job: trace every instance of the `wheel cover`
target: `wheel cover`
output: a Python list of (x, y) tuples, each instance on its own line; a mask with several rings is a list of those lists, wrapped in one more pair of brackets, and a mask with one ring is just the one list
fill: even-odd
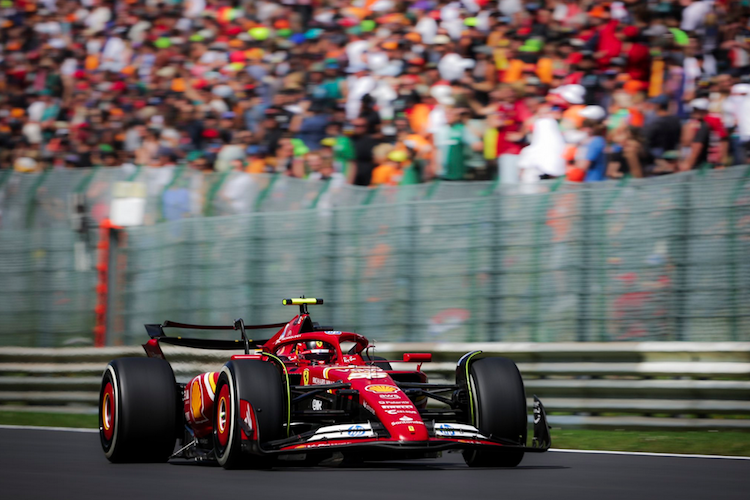
[(219, 395), (218, 402), (216, 406), (216, 433), (219, 443), (222, 447), (226, 447), (228, 443), (231, 423), (231, 401), (229, 391), (229, 386), (226, 384), (222, 386)]
[(115, 424), (115, 406), (114, 389), (111, 382), (108, 382), (105, 387), (102, 397), (101, 416), (100, 427), (104, 436), (107, 441), (111, 440), (114, 434)]

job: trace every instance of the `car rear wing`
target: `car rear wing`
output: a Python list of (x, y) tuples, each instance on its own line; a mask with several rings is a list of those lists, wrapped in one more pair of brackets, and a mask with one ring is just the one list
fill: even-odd
[[(168, 321), (161, 324), (148, 324), (144, 325), (149, 336), (150, 340), (143, 346), (148, 356), (165, 358), (159, 346), (160, 343), (193, 348), (217, 350), (232, 350), (243, 349), (247, 355), (251, 348), (260, 349), (269, 339), (257, 340), (249, 339), (246, 334), (246, 330), (254, 330), (284, 327), (287, 323), (280, 323), (256, 325), (245, 325), (241, 318), (234, 321), (233, 325), (197, 325)], [(226, 330), (239, 331), (242, 338), (231, 340), (222, 340), (176, 337), (167, 336), (163, 328), (175, 328), (201, 330)]]

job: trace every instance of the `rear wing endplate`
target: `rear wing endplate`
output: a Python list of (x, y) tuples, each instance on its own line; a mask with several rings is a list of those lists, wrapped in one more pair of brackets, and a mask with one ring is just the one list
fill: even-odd
[[(158, 343), (164, 343), (179, 346), (203, 349), (222, 350), (235, 350), (244, 348), (245, 353), (248, 354), (251, 347), (256, 349), (262, 347), (269, 339), (255, 340), (247, 338), (246, 330), (277, 328), (283, 327), (287, 323), (280, 323), (257, 325), (245, 325), (241, 318), (234, 321), (233, 325), (198, 325), (166, 321), (161, 324), (148, 324), (144, 325), (151, 340), (143, 346), (148, 355), (157, 354), (151, 350), (158, 349)], [(174, 337), (167, 336), (163, 328), (174, 328), (204, 330), (225, 330), (240, 331), (241, 339), (229, 340), (220, 340)]]

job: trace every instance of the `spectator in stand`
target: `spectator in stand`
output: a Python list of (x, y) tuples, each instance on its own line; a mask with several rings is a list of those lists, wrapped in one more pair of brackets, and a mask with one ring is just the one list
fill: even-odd
[[(583, 107), (599, 104), (608, 115), (586, 131), (604, 139), (604, 151), (621, 166), (610, 175), (635, 174), (637, 159), (645, 176), (671, 151), (677, 151), (681, 169), (743, 161), (750, 146), (750, 97), (743, 85), (750, 85), (749, 7), (737, 1), (605, 2), (597, 0), (503, 1), (435, 0), (401, 3), (385, 0), (348, 3), (333, 0), (274, 2), (250, 0), (43, 0), (5, 0), (0, 7), (0, 168), (14, 167), (23, 171), (128, 164), (163, 166), (187, 163), (203, 171), (233, 169), (326, 179), (329, 154), (335, 173), (358, 185), (370, 185), (374, 166), (371, 150), (384, 142), (408, 154), (410, 169), (401, 182), (425, 181), (437, 177), (465, 180), (491, 178), (504, 155), (518, 155), (527, 145), (552, 141), (555, 156), (568, 149), (553, 131), (550, 115), (562, 112), (563, 130), (581, 132)], [(566, 160), (537, 157), (527, 179), (561, 176)], [(676, 129), (684, 123), (683, 149), (675, 146)], [(708, 98), (708, 110), (691, 109), (690, 102)], [(575, 133), (567, 147), (589, 149)], [(597, 163), (588, 168), (586, 178), (601, 178)], [(602, 122), (609, 131), (604, 137), (596, 134)], [(541, 120), (543, 132), (535, 141), (535, 127)]]
[(576, 166), (585, 172), (585, 182), (593, 182), (605, 180), (605, 174), (607, 169), (606, 148), (606, 141), (605, 139), (606, 127), (603, 123), (590, 119), (585, 119), (581, 129), (587, 136), (580, 151), (579, 157)]
[(709, 103), (707, 98), (698, 98), (690, 102), (691, 113), (690, 118), (683, 126), (681, 140), (681, 145), (684, 150), (683, 159), (679, 167), (681, 171), (685, 171), (701, 167), (708, 161), (711, 130), (706, 120)]
[(363, 186), (367, 186), (370, 184), (373, 170), (375, 166), (374, 162), (373, 149), (381, 142), (376, 138), (367, 132), (371, 125), (364, 116), (353, 120), (354, 131), (352, 135), (353, 161), (350, 161), (349, 167), (353, 173), (353, 184)]
[(655, 108), (654, 116), (644, 129), (647, 150), (653, 158), (661, 158), (666, 151), (678, 151), (682, 127), (680, 119), (675, 115), (670, 112), (670, 101), (666, 95), (661, 95), (654, 98), (649, 101)]

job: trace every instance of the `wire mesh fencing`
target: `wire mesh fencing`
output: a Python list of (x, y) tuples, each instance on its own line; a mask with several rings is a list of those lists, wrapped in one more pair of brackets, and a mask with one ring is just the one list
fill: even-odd
[(83, 241), (92, 255), (95, 241), (66, 227), (64, 192), (84, 192), (91, 222), (105, 218), (111, 184), (118, 180), (143, 181), (148, 186), (147, 225), (119, 231), (113, 249), (109, 288), (108, 344), (127, 345), (143, 342), (143, 324), (164, 321), (228, 324), (239, 316), (249, 323), (272, 323), (286, 320), (294, 312), (281, 306), (281, 298), (302, 295), (326, 298), (326, 305), (312, 310), (316, 321), (336, 329), (354, 330), (379, 341), (572, 341), (673, 340), (718, 341), (750, 340), (750, 326), (744, 306), (750, 295), (750, 195), (748, 167), (591, 184), (546, 181), (532, 186), (440, 182), (395, 188), (367, 189), (334, 182), (320, 183), (278, 176), (231, 173), (206, 175), (178, 167), (173, 169), (100, 169), (48, 174), (47, 178), (8, 176), (0, 190), (1, 226), (0, 295), (0, 344), (57, 345), (93, 338), (95, 271), (75, 264)]
[(118, 247), (125, 263), (115, 293), (120, 301), (112, 320), (113, 342), (128, 344), (141, 337), (141, 323), (169, 319), (199, 323), (227, 323), (240, 316), (252, 324), (285, 321), (292, 311), (281, 307), (280, 298), (301, 295), (325, 297), (326, 305), (313, 311), (317, 321), (334, 328), (357, 331), (381, 341), (482, 341), (749, 340), (747, 316), (742, 305), (750, 290), (750, 266), (744, 257), (750, 249), (748, 170), (743, 168), (727, 174), (699, 173), (662, 179), (585, 185), (554, 182), (541, 184), (533, 194), (486, 186), (467, 199), (380, 202), (394, 193), (376, 193), (358, 205), (321, 207), (320, 200), (315, 209), (184, 220), (128, 230), (126, 243)]

